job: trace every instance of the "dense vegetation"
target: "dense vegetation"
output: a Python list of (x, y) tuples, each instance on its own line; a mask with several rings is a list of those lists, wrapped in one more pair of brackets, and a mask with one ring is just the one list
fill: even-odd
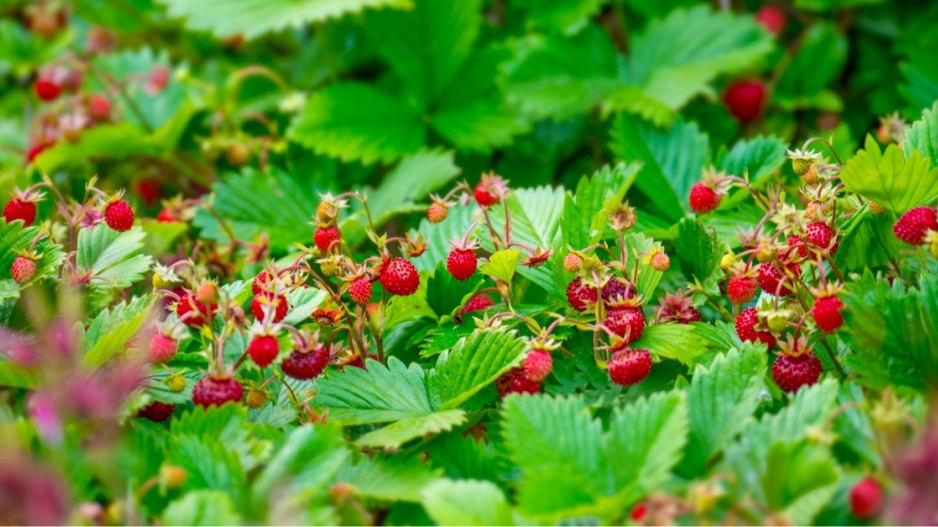
[(938, 4), (873, 0), (795, 0), (779, 3), (616, 0), (1, 0), (0, 16), (0, 524), (520, 524), (842, 524), (938, 522), (938, 425), (932, 411), (938, 378), (938, 52)]

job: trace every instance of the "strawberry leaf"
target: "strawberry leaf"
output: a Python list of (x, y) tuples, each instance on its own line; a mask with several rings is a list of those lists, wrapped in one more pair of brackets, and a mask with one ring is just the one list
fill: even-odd
[(833, 496), (840, 476), (835, 462), (829, 450), (819, 445), (811, 444), (805, 439), (795, 442), (775, 441), (767, 451), (766, 469), (761, 479), (762, 486), (769, 508), (795, 523), (805, 525), (811, 523), (816, 515)]
[(453, 409), (405, 418), (366, 434), (358, 438), (356, 443), (365, 447), (375, 448), (396, 449), (402, 445), (414, 439), (436, 434), (447, 431), (465, 422), (466, 414), (463, 410)]
[[(123, 302), (108, 309), (102, 310), (94, 319), (85, 331), (83, 364), (91, 368), (98, 368), (115, 355), (123, 351), (128, 340), (132, 338), (148, 319), (156, 299), (152, 294), (141, 297), (137, 297), (128, 302)], [(146, 346), (146, 342), (139, 342), (138, 347)]]
[(903, 151), (907, 156), (916, 150), (920, 152), (922, 156), (930, 159), (933, 166), (938, 165), (938, 116), (938, 101), (929, 108), (923, 111), (920, 119), (914, 122), (905, 132), (903, 143), (902, 141)]
[(143, 278), (144, 274), (149, 271), (152, 260), (150, 256), (142, 254), (144, 233), (139, 225), (125, 232), (118, 232), (102, 223), (90, 229), (81, 229), (78, 234), (78, 248), (76, 258), (76, 266), (81, 270), (90, 271), (93, 277), (89, 282), (89, 286), (101, 293), (130, 286)]
[(590, 178), (586, 177), (581, 178), (574, 193), (565, 197), (561, 226), (564, 245), (568, 245), (575, 249), (582, 249), (601, 239), (606, 231), (608, 220), (606, 205), (613, 202), (621, 202), (639, 172), (639, 165), (619, 164), (611, 168), (607, 165)]
[(162, 515), (161, 524), (169, 526), (178, 525), (234, 525), (241, 524), (243, 520), (236, 510), (230, 495), (218, 490), (197, 490), (188, 493), (168, 504)]
[(895, 145), (889, 145), (883, 153), (872, 136), (867, 136), (865, 147), (845, 163), (841, 172), (841, 179), (846, 190), (856, 193), (892, 211), (900, 214), (913, 207), (932, 202), (938, 195), (938, 168), (930, 168), (929, 158), (923, 158), (921, 152), (914, 150), (906, 155)]
[(466, 280), (457, 280), (447, 271), (445, 263), (441, 260), (432, 276), (428, 279), (427, 290), (427, 301), (431, 309), (441, 318), (451, 314), (473, 295), (481, 286), (483, 279), (480, 275), (475, 275)]
[(705, 340), (696, 334), (696, 329), (693, 325), (670, 322), (668, 323), (651, 325), (646, 327), (641, 337), (632, 344), (632, 348), (644, 348), (663, 358), (675, 359), (686, 365), (692, 365), (696, 358), (705, 352)]
[(427, 462), (416, 462), (410, 458), (394, 456), (390, 457), (364, 457), (355, 465), (345, 464), (334, 479), (354, 487), (358, 495), (376, 500), (387, 501), (419, 502), (421, 498), (421, 491), (439, 479), (442, 471), (434, 468)]
[(432, 519), (439, 525), (471, 525), (476, 526), (499, 525), (515, 525), (509, 504), (502, 490), (492, 483), (487, 481), (465, 480), (457, 481), (441, 479), (426, 487), (421, 493), (423, 506)]
[(321, 408), (328, 408), (330, 421), (346, 426), (395, 421), (407, 418), (427, 415), (433, 412), (427, 393), (424, 371), (416, 363), (408, 367), (396, 357), (390, 357), (386, 366), (370, 359), (366, 360), (367, 369), (347, 368), (343, 371), (329, 371), (316, 382), (318, 392), (313, 400)]
[(517, 269), (520, 253), (518, 250), (508, 249), (510, 250), (502, 250), (494, 253), (489, 257), (488, 261), (479, 267), (479, 272), (485, 275), (507, 282), (511, 281)]

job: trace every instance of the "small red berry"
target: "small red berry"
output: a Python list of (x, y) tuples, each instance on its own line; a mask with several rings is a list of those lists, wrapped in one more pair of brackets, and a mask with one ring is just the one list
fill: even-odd
[(636, 292), (632, 285), (616, 276), (607, 281), (601, 290), (601, 298), (607, 305), (635, 298)]
[(128, 203), (122, 200), (113, 202), (107, 205), (104, 212), (105, 221), (108, 226), (114, 230), (120, 232), (128, 231), (132, 228), (134, 221), (134, 212)]
[(645, 349), (625, 349), (614, 352), (607, 364), (609, 369), (610, 378), (614, 384), (621, 386), (630, 386), (642, 381), (647, 377), (650, 372), (652, 365), (652, 359), (649, 351)]
[(337, 250), (340, 240), (340, 232), (337, 226), (331, 225), (317, 228), (314, 234), (314, 241), (317, 248), (323, 253), (331, 251)]
[(254, 297), (251, 304), (252, 313), (257, 320), (265, 320), (265, 309), (274, 309), (273, 322), (276, 323), (281, 322), (286, 316), (288, 312), (288, 301), (286, 297), (282, 295), (277, 296), (274, 300), (269, 294), (262, 294)]
[(36, 275), (37, 269), (36, 261), (32, 258), (25, 256), (17, 256), (12, 263), (10, 271), (12, 279), (18, 284), (23, 284), (31, 280)]
[(455, 279), (460, 281), (468, 279), (475, 273), (477, 266), (477, 258), (473, 250), (467, 249), (457, 249), (451, 251), (447, 259), (447, 268), (450, 273)]
[(571, 281), (566, 290), (566, 295), (569, 303), (577, 312), (583, 312), (597, 302), (597, 289), (582, 283), (582, 279), (578, 277)]
[(772, 376), (776, 383), (782, 390), (793, 393), (802, 387), (813, 385), (818, 381), (823, 369), (821, 362), (812, 351), (805, 351), (799, 354), (783, 353), (777, 357), (772, 367)]
[(476, 311), (485, 310), (494, 305), (494, 302), (488, 294), (480, 293), (472, 297), (464, 306), (461, 313), (465, 314)]
[(911, 209), (902, 215), (896, 223), (893, 230), (896, 237), (905, 242), (914, 245), (923, 245), (928, 231), (938, 231), (938, 214), (934, 208), (922, 206)]
[(777, 6), (770, 5), (762, 7), (756, 14), (755, 17), (756, 22), (763, 26), (769, 33), (777, 36), (783, 33), (787, 24), (787, 18), (784, 12)]
[(272, 335), (256, 335), (250, 341), (247, 348), (247, 353), (255, 364), (262, 368), (269, 366), (276, 358), (279, 353), (279, 343), (276, 337)]
[(484, 181), (478, 183), (474, 191), (474, 198), (479, 205), (483, 207), (487, 207), (498, 204), (500, 202), (500, 198), (498, 195), (490, 193)]
[(732, 115), (743, 122), (750, 122), (756, 119), (760, 114), (766, 91), (764, 86), (760, 81), (745, 80), (733, 83), (726, 90), (724, 94), (724, 101)]
[(537, 394), (540, 390), (540, 382), (529, 379), (522, 368), (516, 367), (501, 375), (496, 381), (496, 388), (500, 396), (505, 397), (510, 394), (515, 393), (521, 394), (525, 393), (532, 394)]
[(807, 257), (807, 248), (804, 242), (804, 238), (796, 235), (792, 235), (788, 237), (787, 242), (789, 249), (784, 253), (785, 257), (781, 259), (785, 261), (790, 261), (793, 253), (797, 253), (798, 256), (803, 259)]
[(436, 224), (440, 223), (446, 219), (448, 215), (448, 207), (444, 203), (438, 202), (434, 202), (429, 206), (427, 213), (427, 217), (430, 222)]
[(420, 280), (418, 272), (411, 262), (404, 258), (398, 257), (393, 259), (384, 266), (380, 274), (379, 281), (387, 292), (401, 296), (408, 296), (416, 292), (419, 287)]
[(141, 198), (146, 206), (150, 206), (156, 203), (160, 196), (161, 189), (159, 180), (155, 178), (144, 178), (136, 181), (134, 186), (137, 193)]
[(43, 151), (54, 146), (55, 142), (49, 142), (47, 143), (38, 143), (30, 145), (27, 150), (26, 155), (26, 159), (28, 163), (32, 163)]
[(689, 198), (689, 205), (692, 211), (697, 214), (702, 214), (710, 212), (716, 209), (720, 204), (723, 195), (707, 184), (702, 182), (698, 182), (691, 187)]
[(284, 374), (292, 378), (300, 380), (308, 380), (318, 376), (323, 372), (329, 360), (330, 356), (329, 352), (321, 345), (317, 345), (316, 347), (307, 352), (296, 349), (285, 359), (281, 363), (281, 368)]
[(754, 277), (743, 275), (735, 275), (730, 278), (726, 288), (729, 299), (734, 305), (742, 305), (747, 303), (753, 299), (758, 291), (758, 284)]
[(843, 323), (843, 316), (841, 312), (843, 307), (840, 299), (836, 296), (827, 296), (815, 299), (812, 315), (819, 329), (826, 333), (831, 334), (837, 331)]
[(371, 300), (373, 286), (371, 282), (366, 276), (360, 276), (351, 282), (348, 291), (351, 298), (354, 302), (360, 305), (365, 305)]
[(150, 362), (156, 364), (164, 364), (170, 361), (176, 355), (178, 347), (177, 341), (168, 335), (161, 333), (155, 333), (151, 338), (148, 344), (148, 357)]
[(62, 92), (62, 85), (51, 80), (39, 78), (35, 81), (34, 90), (39, 99), (45, 102), (49, 102), (58, 98)]
[(18, 220), (22, 220), (25, 226), (31, 226), (35, 220), (37, 212), (37, 207), (35, 203), (15, 198), (9, 201), (4, 207), (3, 212), (4, 219), (8, 223)]
[(742, 341), (755, 342), (760, 342), (766, 345), (770, 349), (775, 347), (776, 343), (775, 337), (769, 332), (756, 330), (756, 326), (758, 322), (757, 310), (752, 306), (741, 311), (738, 316), (735, 323), (735, 327), (737, 335)]
[(241, 401), (243, 397), (243, 389), (241, 385), (237, 380), (229, 378), (216, 379), (209, 377), (203, 377), (194, 387), (192, 393), (192, 400), (196, 405), (206, 407), (213, 405), (220, 406), (228, 402), (233, 402), (237, 403)]
[(805, 238), (807, 245), (822, 251), (830, 248), (831, 254), (835, 254), (837, 249), (836, 236), (833, 230), (825, 222), (811, 222), (805, 228)]
[[(782, 296), (786, 296), (792, 293), (791, 287), (792, 281), (787, 275), (784, 275), (776, 263), (772, 262), (766, 262), (759, 265), (757, 272), (757, 280), (760, 287), (768, 294)], [(787, 269), (792, 275), (796, 277), (800, 276), (801, 272), (800, 266), (796, 264), (788, 264)]]
[(646, 504), (642, 502), (637, 504), (632, 510), (630, 514), (630, 518), (636, 523), (642, 522), (648, 512), (648, 508)]
[(160, 423), (165, 421), (173, 415), (175, 407), (175, 404), (154, 401), (137, 412), (137, 417), (144, 418), (156, 423)]
[(99, 95), (93, 95), (89, 98), (88, 105), (88, 111), (91, 118), (97, 121), (106, 121), (110, 119), (111, 111), (112, 111), (110, 102), (106, 97)]
[(850, 495), (850, 501), (851, 511), (854, 516), (860, 519), (866, 519), (874, 516), (881, 507), (883, 499), (883, 491), (878, 481), (871, 477), (866, 477), (858, 482), (851, 488)]
[(200, 303), (190, 294), (186, 292), (179, 300), (176, 305), (176, 314), (181, 319), (186, 317), (183, 321), (187, 326), (194, 327), (201, 326), (214, 318), (214, 313), (217, 308), (216, 303), (209, 306)]
[(255, 278), (252, 283), (252, 291), (253, 295), (257, 296), (263, 293), (272, 293), (271, 287), (272, 287), (270, 274), (266, 270), (262, 270)]
[(617, 335), (624, 338), (626, 343), (630, 343), (640, 338), (644, 330), (645, 324), (644, 317), (640, 309), (636, 308), (623, 308), (621, 309), (613, 309), (609, 311), (603, 323), (605, 327)]
[(531, 349), (525, 357), (523, 364), (523, 369), (526, 376), (532, 381), (539, 382), (546, 378), (550, 373), (552, 369), (553, 363), (551, 355), (549, 351), (540, 349)]
[(160, 223), (171, 223), (179, 221), (171, 210), (167, 208), (163, 208), (156, 216), (156, 221)]

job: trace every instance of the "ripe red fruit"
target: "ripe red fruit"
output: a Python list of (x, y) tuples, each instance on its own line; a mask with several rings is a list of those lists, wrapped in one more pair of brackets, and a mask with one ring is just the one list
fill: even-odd
[(23, 284), (29, 281), (36, 275), (37, 269), (37, 265), (34, 259), (24, 256), (17, 256), (12, 263), (11, 266), (10, 272), (13, 279), (17, 284)]
[(860, 519), (870, 518), (876, 514), (882, 505), (883, 495), (882, 489), (878, 481), (871, 477), (866, 477), (854, 485), (850, 492), (850, 501), (851, 511), (854, 516)]
[(366, 276), (360, 276), (351, 282), (348, 291), (351, 298), (354, 302), (360, 305), (365, 305), (371, 300), (373, 286), (371, 282)]
[(531, 349), (525, 357), (523, 364), (523, 369), (526, 376), (532, 381), (539, 382), (546, 378), (551, 372), (553, 363), (551, 355), (549, 351), (538, 349)]
[(582, 312), (597, 302), (597, 290), (587, 285), (583, 284), (582, 279), (578, 277), (571, 281), (566, 290), (566, 295), (569, 303), (577, 312)]
[(148, 344), (148, 357), (150, 362), (156, 364), (162, 364), (166, 363), (174, 357), (178, 349), (178, 344), (176, 340), (166, 334), (160, 333), (155, 333), (151, 338)]
[(754, 298), (758, 290), (758, 285), (756, 280), (752, 276), (739, 275), (735, 275), (730, 278), (726, 288), (729, 299), (734, 305), (742, 305), (747, 303)]
[(170, 223), (174, 222), (179, 221), (170, 209), (164, 208), (158, 213), (156, 217), (156, 221), (162, 223)]
[(625, 349), (614, 352), (607, 364), (609, 369), (610, 378), (614, 384), (621, 386), (631, 386), (645, 379), (650, 372), (652, 365), (652, 359), (649, 351), (645, 349)]
[(317, 248), (323, 253), (336, 250), (339, 246), (340, 232), (337, 226), (332, 225), (332, 226), (321, 227), (317, 228), (314, 234), (314, 241)]
[(480, 293), (472, 297), (465, 305), (462, 310), (462, 313), (465, 314), (476, 311), (485, 310), (494, 305), (494, 302), (488, 294)]
[(404, 258), (398, 257), (393, 259), (384, 266), (380, 274), (379, 281), (387, 292), (401, 296), (408, 296), (416, 292), (419, 286), (419, 274), (411, 262)]
[(137, 417), (144, 418), (157, 423), (164, 422), (172, 416), (175, 408), (175, 404), (157, 401), (153, 401), (148, 405), (137, 412)]
[(427, 213), (427, 217), (430, 222), (436, 224), (440, 223), (445, 220), (448, 215), (448, 208), (445, 204), (438, 202), (434, 202), (429, 206)]
[(763, 7), (756, 13), (755, 18), (756, 22), (763, 26), (769, 33), (777, 36), (783, 33), (787, 23), (787, 18), (784, 12), (776, 6), (769, 5)]
[(10, 223), (16, 220), (22, 220), (25, 226), (29, 226), (33, 224), (37, 213), (37, 207), (35, 203), (15, 198), (9, 201), (4, 207), (3, 212), (3, 216), (6, 222)]
[(722, 199), (722, 194), (717, 192), (715, 189), (703, 182), (698, 182), (691, 187), (689, 198), (689, 205), (692, 211), (697, 214), (702, 214), (710, 212), (716, 209), (719, 205)]
[(273, 322), (276, 323), (281, 322), (286, 316), (288, 312), (288, 299), (282, 295), (277, 296), (276, 299), (272, 299), (270, 294), (262, 294), (254, 297), (251, 304), (252, 313), (257, 320), (263, 320), (265, 316), (265, 309), (274, 309)]
[(797, 355), (788, 353), (779, 355), (772, 366), (772, 376), (776, 383), (782, 390), (793, 393), (802, 387), (816, 384), (823, 370), (821, 362), (812, 351), (805, 351)]
[(55, 143), (53, 140), (52, 142), (31, 144), (28, 148), (26, 154), (26, 159), (28, 163), (32, 163), (35, 159), (40, 154), (47, 149), (52, 147)]
[[(759, 265), (757, 272), (757, 280), (760, 287), (768, 294), (782, 296), (786, 296), (792, 293), (791, 287), (792, 281), (787, 275), (783, 274), (777, 264), (773, 262), (766, 262)], [(796, 277), (800, 276), (801, 272), (801, 268), (796, 264), (788, 264), (787, 268), (790, 273)]]
[(896, 223), (893, 230), (896, 237), (905, 242), (914, 245), (923, 245), (928, 231), (938, 231), (938, 214), (934, 208), (922, 206), (911, 209), (903, 214)]
[(474, 198), (479, 205), (483, 207), (487, 207), (498, 204), (500, 201), (500, 197), (489, 192), (483, 181), (477, 184), (474, 190)]
[(789, 248), (785, 253), (784, 261), (789, 261), (795, 252), (799, 257), (803, 259), (807, 257), (807, 248), (802, 237), (795, 235), (788, 236), (787, 243)]
[(134, 221), (134, 212), (128, 203), (122, 200), (113, 202), (107, 205), (104, 212), (105, 221), (108, 226), (114, 230), (120, 232), (128, 231), (132, 228)]
[(263, 369), (272, 363), (279, 353), (279, 343), (276, 337), (272, 335), (255, 335), (248, 344), (247, 350), (248, 354), (254, 363)]
[(319, 345), (307, 352), (296, 349), (285, 359), (281, 363), (281, 368), (284, 374), (292, 378), (300, 380), (306, 380), (311, 379), (321, 374), (324, 370), (330, 358), (329, 353), (323, 346)]
[(843, 306), (840, 300), (837, 296), (827, 296), (815, 299), (812, 315), (819, 329), (829, 334), (835, 333), (843, 323), (843, 317), (841, 311)]
[(262, 270), (255, 278), (252, 283), (252, 292), (254, 296), (260, 295), (263, 293), (272, 293), (271, 289), (272, 287), (270, 274), (266, 270)]
[(224, 378), (216, 379), (209, 377), (203, 377), (194, 387), (192, 393), (192, 400), (196, 405), (206, 407), (213, 405), (221, 406), (227, 402), (233, 402), (237, 403), (241, 401), (243, 397), (243, 389), (241, 385), (237, 380), (229, 378)]
[(91, 118), (97, 121), (106, 121), (110, 119), (111, 111), (111, 103), (106, 97), (99, 95), (93, 95), (89, 98), (88, 105), (88, 111)]
[(47, 102), (57, 99), (62, 94), (62, 86), (54, 81), (40, 78), (35, 81), (34, 89), (36, 94), (40, 100)]
[(184, 324), (191, 327), (197, 327), (211, 321), (214, 317), (214, 313), (218, 304), (212, 304), (208, 306), (198, 302), (191, 294), (187, 293), (181, 296), (176, 306), (176, 314), (181, 319), (190, 313), (194, 313), (183, 320)]
[(155, 178), (143, 178), (145, 179), (140, 179), (135, 182), (135, 189), (142, 199), (145, 205), (149, 206), (154, 204), (159, 199), (161, 190), (160, 187), (160, 181)]
[(759, 116), (765, 95), (765, 88), (761, 82), (752, 80), (743, 80), (731, 84), (726, 90), (724, 94), (724, 101), (732, 115), (743, 122), (750, 122), (754, 120)]
[(820, 250), (824, 250), (830, 248), (832, 254), (836, 253), (837, 246), (835, 233), (826, 223), (820, 222), (811, 222), (805, 228), (805, 238), (807, 245)]
[(743, 341), (764, 343), (770, 349), (775, 347), (776, 343), (775, 337), (769, 332), (756, 330), (756, 326), (758, 322), (757, 310), (753, 307), (749, 307), (741, 311), (737, 318), (735, 325), (737, 336)]
[(607, 305), (616, 302), (621, 302), (633, 298), (636, 294), (635, 290), (627, 281), (614, 277), (606, 282), (601, 291), (600, 295), (602, 299)]
[(468, 279), (475, 273), (477, 266), (477, 258), (473, 250), (467, 249), (453, 249), (450, 253), (447, 259), (447, 268), (450, 273), (455, 279), (460, 281)]
[(516, 367), (505, 373), (496, 380), (496, 389), (501, 397), (505, 397), (510, 394), (514, 393), (523, 394), (521, 393), (535, 394), (540, 391), (540, 382), (528, 378), (523, 369)]
[(640, 338), (644, 330), (645, 324), (644, 317), (640, 309), (634, 308), (623, 308), (621, 309), (613, 309), (609, 311), (603, 323), (605, 327), (617, 335), (624, 338), (626, 343), (630, 343)]

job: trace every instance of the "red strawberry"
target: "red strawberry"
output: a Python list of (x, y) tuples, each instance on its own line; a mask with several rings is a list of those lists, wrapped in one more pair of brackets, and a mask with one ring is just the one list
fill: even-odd
[(531, 381), (540, 382), (548, 376), (552, 369), (553, 361), (549, 351), (540, 349), (531, 349), (525, 357), (523, 364), (523, 369), (525, 374)]
[(411, 262), (404, 258), (398, 257), (393, 259), (382, 267), (379, 279), (384, 289), (390, 293), (401, 296), (408, 296), (416, 292), (419, 286), (419, 274)]
[(615, 352), (607, 363), (609, 370), (610, 378), (614, 384), (621, 386), (631, 386), (645, 379), (650, 372), (652, 365), (652, 361), (650, 353), (647, 349), (624, 349)]
[(760, 342), (766, 345), (770, 349), (774, 348), (776, 344), (776, 339), (772, 334), (766, 331), (760, 331), (755, 328), (758, 322), (757, 310), (753, 307), (749, 307), (740, 312), (735, 323), (735, 327), (737, 335), (742, 341), (755, 342)]
[(182, 295), (176, 305), (176, 314), (181, 319), (190, 313), (194, 313), (183, 320), (185, 325), (192, 327), (198, 327), (210, 321), (214, 318), (214, 313), (217, 308), (216, 303), (209, 306), (200, 303), (189, 293)]
[(371, 300), (373, 286), (371, 282), (366, 276), (360, 276), (351, 282), (348, 291), (351, 298), (354, 302), (360, 305), (365, 305)]
[(827, 296), (815, 299), (812, 315), (819, 329), (829, 334), (836, 332), (843, 323), (843, 317), (841, 311), (843, 307), (840, 299), (836, 296)]
[(634, 308), (623, 308), (621, 309), (613, 309), (609, 311), (603, 323), (605, 327), (617, 335), (624, 338), (626, 343), (630, 343), (640, 338), (644, 330), (645, 324), (644, 317), (640, 309)]
[[(760, 287), (768, 294), (782, 296), (786, 296), (792, 293), (791, 287), (792, 281), (787, 275), (784, 275), (776, 263), (772, 262), (766, 262), (759, 265), (757, 272), (757, 280)], [(801, 275), (801, 268), (796, 264), (788, 264), (787, 268), (791, 274), (797, 277)]]
[(490, 193), (488, 187), (483, 180), (475, 187), (474, 194), (474, 198), (479, 205), (483, 207), (487, 207), (498, 204), (500, 201), (500, 196)]
[(55, 100), (62, 94), (62, 87), (60, 84), (48, 79), (39, 78), (35, 82), (34, 87), (36, 95), (43, 101), (48, 102)]
[(247, 348), (247, 353), (255, 364), (262, 368), (266, 367), (272, 363), (279, 353), (279, 343), (276, 337), (272, 335), (256, 335), (250, 341)]
[(825, 223), (821, 222), (811, 222), (805, 228), (805, 239), (808, 245), (821, 251), (830, 248), (831, 254), (835, 254), (837, 249), (836, 237), (833, 230)]
[(164, 422), (172, 416), (175, 408), (175, 404), (154, 401), (137, 412), (137, 417), (144, 418), (157, 423)]
[(97, 121), (106, 121), (110, 119), (111, 111), (111, 103), (106, 97), (99, 95), (92, 95), (88, 101), (88, 111), (91, 118)]
[(587, 285), (583, 284), (581, 278), (578, 277), (571, 281), (566, 290), (566, 295), (569, 303), (577, 312), (583, 312), (597, 302), (597, 290)]
[(160, 333), (155, 333), (151, 338), (148, 344), (148, 357), (150, 362), (156, 364), (165, 364), (174, 357), (177, 352), (178, 344), (176, 340), (166, 334)]
[(134, 212), (127, 202), (120, 200), (108, 204), (105, 209), (104, 214), (106, 224), (115, 231), (122, 232), (128, 231), (132, 228), (134, 221)]
[(465, 314), (476, 311), (485, 310), (494, 305), (494, 302), (488, 294), (480, 293), (472, 297), (464, 306), (461, 313)]
[(221, 378), (203, 377), (194, 387), (192, 393), (192, 400), (196, 405), (206, 407), (213, 405), (220, 406), (228, 402), (233, 402), (237, 403), (241, 401), (243, 396), (243, 389), (241, 385), (237, 380), (230, 378)]
[(443, 202), (434, 202), (429, 206), (427, 213), (427, 217), (430, 222), (436, 224), (440, 223), (445, 220), (448, 215), (448, 208)]
[(730, 278), (726, 288), (729, 299), (734, 305), (742, 305), (747, 303), (754, 298), (758, 290), (758, 285), (756, 281), (753, 277), (746, 275), (735, 275)]
[(601, 291), (601, 298), (607, 305), (634, 298), (636, 293), (634, 288), (626, 281), (616, 277), (614, 277), (606, 282)]
[(311, 350), (306, 352), (296, 349), (285, 359), (281, 363), (281, 368), (284, 374), (292, 378), (300, 380), (307, 380), (318, 376), (323, 372), (330, 358), (329, 352), (321, 345), (318, 345)]
[(522, 368), (516, 367), (505, 373), (496, 380), (496, 389), (501, 397), (505, 397), (510, 394), (514, 393), (523, 394), (521, 393), (535, 394), (540, 391), (540, 382), (531, 379), (527, 377)]
[(689, 205), (692, 211), (697, 214), (702, 214), (710, 212), (716, 209), (719, 205), (722, 199), (723, 195), (710, 186), (703, 182), (698, 182), (691, 187), (689, 198)]
[(468, 279), (475, 273), (477, 266), (477, 258), (473, 250), (456, 248), (451, 251), (447, 259), (447, 268), (450, 273), (455, 279), (460, 281)]
[(323, 253), (336, 250), (338, 249), (341, 235), (337, 226), (332, 225), (330, 226), (321, 226), (317, 228), (314, 234), (314, 241), (316, 246)]
[(931, 231), (938, 231), (938, 224), (936, 210), (930, 207), (921, 206), (912, 209), (903, 214), (896, 223), (893, 230), (896, 237), (905, 242), (914, 245), (922, 245), (928, 232)]
[(17, 220), (22, 220), (25, 226), (29, 226), (34, 223), (37, 212), (37, 207), (34, 202), (26, 201), (16, 198), (12, 198), (4, 207), (3, 212), (3, 216), (6, 222), (10, 223)]
[(265, 309), (274, 309), (273, 322), (276, 323), (281, 322), (286, 316), (288, 312), (288, 301), (286, 297), (282, 295), (277, 296), (276, 299), (271, 299), (271, 295), (267, 294), (262, 294), (254, 297), (251, 304), (251, 309), (253, 314), (257, 320), (265, 320)]
[(255, 278), (252, 283), (252, 291), (253, 295), (257, 296), (263, 293), (272, 293), (271, 275), (265, 270), (262, 270)]
[(174, 222), (179, 221), (171, 210), (167, 208), (163, 208), (158, 214), (155, 221), (162, 223), (170, 223)]
[(724, 94), (724, 101), (732, 115), (743, 122), (750, 122), (754, 120), (759, 116), (766, 92), (764, 85), (761, 82), (752, 80), (744, 80), (735, 82), (728, 87)]
[(807, 248), (802, 237), (795, 235), (788, 236), (787, 242), (789, 249), (784, 253), (786, 258), (781, 258), (785, 261), (789, 261), (795, 252), (802, 259), (807, 258)]
[(28, 163), (32, 163), (35, 159), (40, 154), (47, 149), (52, 147), (55, 143), (53, 140), (52, 142), (42, 143), (38, 143), (30, 145), (27, 150), (26, 155), (26, 159)]
[(756, 22), (763, 26), (769, 33), (777, 36), (783, 33), (787, 24), (787, 18), (784, 12), (776, 6), (770, 5), (762, 7), (756, 14), (755, 17)]
[(140, 179), (135, 182), (135, 191), (139, 194), (145, 205), (150, 206), (154, 204), (159, 199), (161, 190), (160, 187), (160, 181), (155, 178), (143, 178), (145, 179)]
[(37, 269), (36, 261), (32, 258), (27, 256), (17, 256), (12, 263), (11, 266), (10, 272), (13, 279), (17, 284), (23, 284), (31, 280), (36, 275)]
[(776, 359), (772, 367), (772, 376), (776, 383), (782, 390), (793, 393), (802, 387), (813, 385), (818, 381), (823, 369), (820, 361), (811, 350), (807, 350), (798, 354), (786, 353), (780, 354)]
[(871, 477), (866, 477), (854, 485), (850, 491), (850, 501), (851, 511), (854, 516), (860, 519), (866, 519), (874, 516), (878, 511), (882, 505), (883, 497), (882, 489), (878, 481)]

